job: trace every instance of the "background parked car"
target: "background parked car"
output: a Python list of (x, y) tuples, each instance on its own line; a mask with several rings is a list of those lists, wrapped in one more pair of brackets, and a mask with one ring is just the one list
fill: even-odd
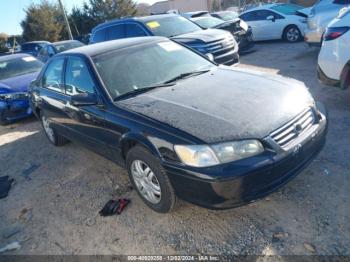
[(252, 27), (254, 41), (269, 40), (279, 39), (283, 39), (289, 42), (296, 42), (302, 39), (304, 31), (306, 27), (306, 18), (302, 16), (298, 15), (297, 11), (303, 9), (303, 7), (297, 5), (287, 4), (268, 4), (261, 6), (257, 7), (244, 12), (240, 16), (240, 18), (245, 21), (248, 25)]
[(305, 41), (310, 45), (314, 45), (318, 46), (321, 45), (321, 40), (327, 26), (338, 14), (340, 10), (350, 4), (350, 0), (320, 0), (313, 6), (308, 17), (307, 22), (307, 27), (305, 31)]
[(203, 55), (212, 56), (217, 63), (222, 64), (234, 64), (239, 61), (239, 57), (238, 53), (239, 47), (232, 34), (223, 30), (213, 29), (204, 30), (194, 23), (183, 17), (178, 15), (164, 14), (166, 15), (158, 15), (135, 18), (129, 18), (110, 21), (97, 26), (92, 30), (91, 43), (95, 43), (117, 39), (132, 37), (149, 36), (162, 36), (170, 38), (178, 42), (186, 45), (194, 49)]
[(38, 54), (42, 47), (48, 44), (50, 44), (50, 42), (44, 41), (35, 41), (33, 42), (28, 42), (21, 45), (21, 51), (22, 53), (26, 53), (31, 55), (35, 57), (37, 57)]
[(37, 57), (40, 60), (45, 63), (53, 56), (59, 53), (75, 48), (80, 47), (85, 45), (79, 41), (75, 40), (66, 40), (68, 41), (63, 41), (52, 43), (50, 43), (42, 47)]
[(226, 21), (228, 21), (233, 20), (239, 17), (239, 13), (234, 11), (220, 11), (222, 12), (217, 12), (211, 13), (212, 16), (223, 20)]
[(0, 124), (3, 125), (18, 119), (26, 117), (32, 114), (32, 112), (29, 106), (27, 92), (31, 81), (35, 79), (44, 64), (32, 56), (25, 54), (15, 54), (0, 57)]
[(200, 26), (201, 28), (206, 29), (212, 28), (213, 29), (220, 29), (228, 31), (233, 35), (235, 39), (239, 46), (239, 53), (249, 52), (254, 45), (252, 33), (252, 29), (242, 20), (240, 18), (236, 18), (232, 20), (226, 21), (220, 19), (212, 16), (208, 13), (197, 14), (195, 15), (188, 13), (182, 14), (187, 16), (190, 20)]
[(328, 26), (324, 34), (322, 46), (318, 60), (318, 76), (320, 80), (326, 84), (333, 85), (339, 85), (343, 89), (349, 88), (350, 84), (350, 7), (343, 10), (336, 19), (333, 20)]

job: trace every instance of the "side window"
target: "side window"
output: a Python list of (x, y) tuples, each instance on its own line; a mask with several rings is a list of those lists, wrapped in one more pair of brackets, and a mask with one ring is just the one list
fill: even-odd
[(125, 26), (122, 24), (118, 25), (116, 25), (109, 27), (107, 31), (108, 35), (108, 40), (113, 40), (118, 39), (125, 38)]
[(277, 19), (283, 19), (283, 17), (276, 13), (268, 10), (260, 10), (256, 12), (256, 20), (258, 21), (265, 20), (270, 16), (274, 16), (276, 20)]
[(48, 52), (47, 51), (47, 47), (43, 47), (43, 49), (42, 47), (39, 53), (40, 56), (47, 56)]
[(55, 51), (52, 46), (49, 46), (47, 47), (48, 51), (47, 51), (49, 56), (51, 56), (55, 55)]
[(146, 36), (146, 34), (144, 30), (137, 24), (126, 24), (125, 29), (126, 27), (126, 37), (137, 37)]
[(43, 76), (42, 83), (43, 87), (54, 91), (63, 93), (64, 92), (63, 87), (63, 74), (64, 62), (64, 58), (58, 58), (60, 59), (55, 59), (51, 61), (46, 70)]
[(67, 95), (73, 95), (85, 93), (91, 93), (91, 94), (95, 93), (94, 89), (95, 85), (90, 73), (85, 62), (80, 58), (76, 57), (72, 57), (67, 60), (66, 73), (65, 77), (66, 87), (65, 85)]
[(247, 22), (250, 21), (257, 21), (256, 16), (256, 11), (251, 11), (253, 12), (249, 12), (242, 15), (240, 17), (242, 20)]
[(96, 32), (95, 33), (93, 37), (93, 42), (97, 43), (98, 42), (102, 42), (106, 40), (106, 31), (107, 30), (104, 29), (100, 30)]

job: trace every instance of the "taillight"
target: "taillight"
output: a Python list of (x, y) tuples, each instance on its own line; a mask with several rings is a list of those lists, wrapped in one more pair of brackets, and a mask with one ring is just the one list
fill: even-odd
[(324, 41), (328, 41), (337, 39), (338, 38), (347, 32), (350, 28), (350, 27), (330, 27), (332, 28), (327, 28), (325, 33), (324, 34)]

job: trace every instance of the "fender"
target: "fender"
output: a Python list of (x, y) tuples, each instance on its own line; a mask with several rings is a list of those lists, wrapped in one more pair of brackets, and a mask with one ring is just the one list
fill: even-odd
[(148, 150), (156, 157), (161, 161), (162, 157), (157, 149), (143, 134), (139, 133), (137, 133), (129, 132), (122, 135), (119, 141), (119, 146), (120, 144), (122, 158), (125, 160), (126, 158), (126, 154), (129, 149), (135, 145), (133, 144), (139, 144), (143, 146)]

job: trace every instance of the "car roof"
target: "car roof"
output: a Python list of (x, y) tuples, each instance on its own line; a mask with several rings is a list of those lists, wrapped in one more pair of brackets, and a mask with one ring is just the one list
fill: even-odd
[(65, 40), (63, 41), (54, 42), (53, 44), (62, 44), (74, 42), (80, 42), (76, 40)]
[(0, 56), (0, 62), (6, 61), (10, 59), (15, 59), (25, 57), (31, 57), (33, 56), (23, 53), (19, 53), (17, 54), (13, 54), (2, 56)]
[(29, 44), (50, 44), (50, 42), (46, 41), (30, 41), (32, 42), (27, 42), (22, 44), (22, 45)]
[(128, 22), (135, 21), (142, 22), (142, 23), (146, 22), (163, 18), (168, 17), (175, 17), (180, 15), (174, 14), (161, 14), (159, 15), (155, 15), (140, 17), (128, 17), (107, 21), (103, 23), (98, 25), (92, 29), (92, 32), (96, 31), (96, 30), (110, 25), (119, 23), (123, 22), (124, 23), (130, 21)]
[(164, 37), (158, 37), (152, 36), (150, 37), (142, 37), (128, 38), (110, 41), (98, 43), (77, 48), (63, 52), (58, 56), (61, 56), (67, 54), (81, 54), (89, 57), (93, 57), (101, 54), (129, 47), (145, 44), (154, 42), (155, 43), (165, 41), (171, 41)]
[(245, 11), (243, 13), (254, 11), (260, 10), (269, 9), (275, 6), (279, 5), (281, 4), (275, 3), (273, 4), (266, 4), (252, 8)]

